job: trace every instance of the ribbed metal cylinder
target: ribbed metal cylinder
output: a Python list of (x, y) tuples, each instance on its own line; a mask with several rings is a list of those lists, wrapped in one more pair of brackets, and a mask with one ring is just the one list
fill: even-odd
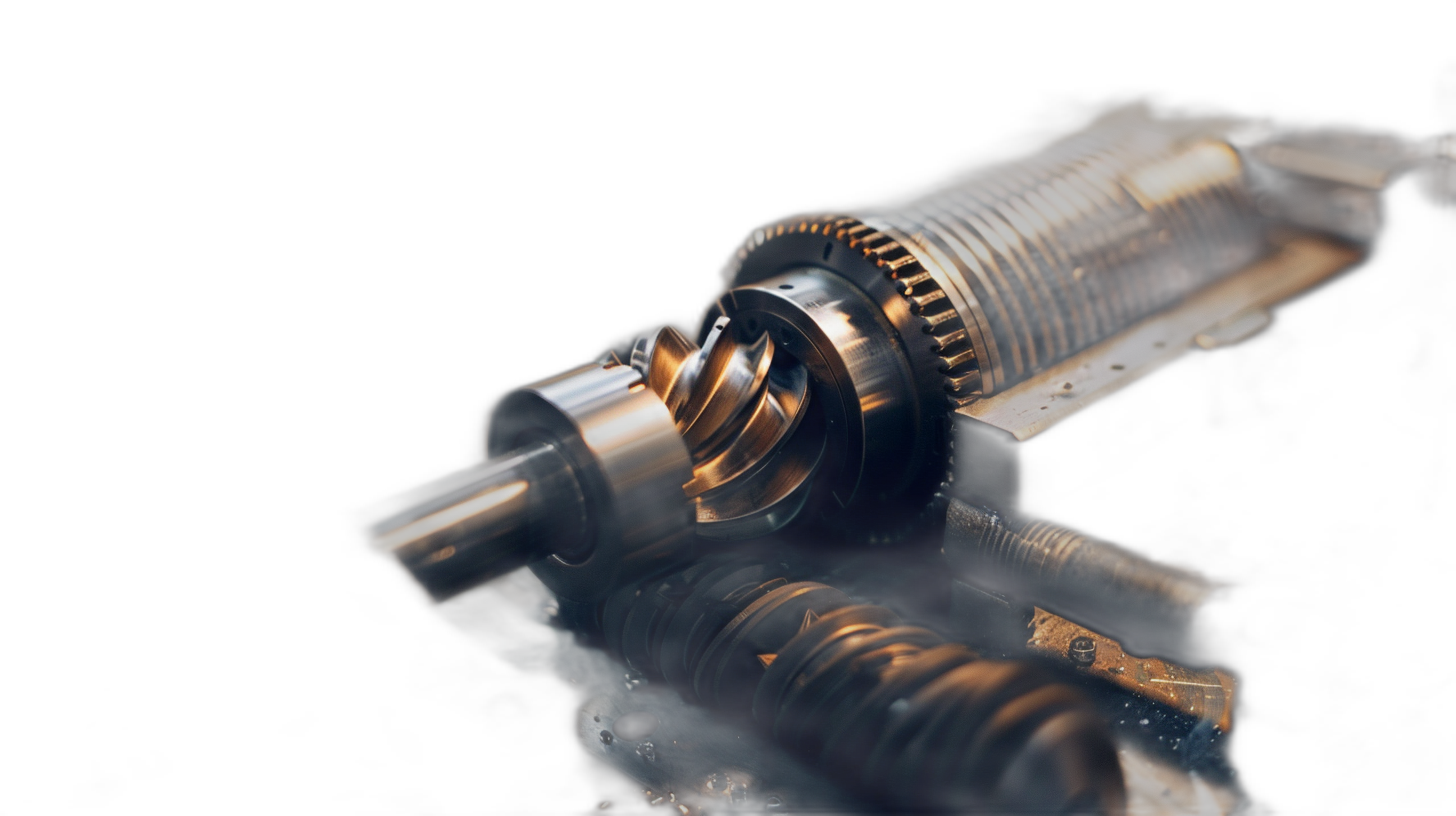
[(1254, 260), (1265, 251), (1264, 224), (1250, 196), (1240, 155), (1220, 135), (1227, 126), (1217, 122), (1151, 119), (1140, 109), (1123, 110), (1028, 158), (981, 170), (946, 188), (896, 208), (860, 215), (858, 220), (893, 239), (917, 260), (891, 273), (935, 337), (952, 376), (953, 392), (961, 400), (1002, 390), (1099, 341)]

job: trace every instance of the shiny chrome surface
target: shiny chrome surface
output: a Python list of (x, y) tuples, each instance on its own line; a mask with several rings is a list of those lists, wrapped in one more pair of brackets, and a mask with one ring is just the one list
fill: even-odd
[(625, 575), (636, 575), (685, 555), (691, 543), (694, 517), (681, 489), (691, 476), (691, 463), (686, 449), (662, 401), (646, 386), (639, 372), (626, 364), (590, 365), (513, 392), (493, 411), (488, 434), (488, 451), (499, 456), (530, 440), (545, 437), (559, 445), (580, 481), (594, 535), (588, 551), (552, 551), (533, 566), (541, 580), (560, 594), (575, 598), (599, 596)]
[(694, 479), (685, 488), (689, 496), (701, 496), (744, 475), (752, 468), (759, 465), (775, 452), (803, 418), (808, 406), (809, 397), (807, 373), (797, 366), (778, 376), (770, 373), (765, 386), (751, 405), (742, 407), (746, 416), (741, 423), (742, 430), (736, 435), (727, 435), (718, 446), (701, 453), (695, 448), (695, 457), (700, 463), (694, 467)]
[(828, 444), (820, 478), (828, 513), (851, 517), (894, 534), (885, 520), (904, 515), (904, 509), (887, 505), (886, 499), (903, 495), (908, 485), (927, 473), (919, 464), (930, 460), (933, 475), (945, 451), (935, 449), (935, 438), (914, 433), (922, 410), (910, 365), (894, 330), (874, 301), (839, 277), (808, 266), (731, 289), (709, 314), (728, 317), (751, 335), (761, 333), (773, 338), (781, 352), (795, 357), (808, 373)]
[(574, 555), (589, 546), (586, 504), (574, 472), (558, 447), (546, 441), (533, 443), (420, 489), (414, 506), (375, 525), (372, 532), (377, 546), (394, 554), (435, 598), (444, 598), (530, 562), (543, 547)]
[(1103, 396), (1122, 387), (1180, 355), (1193, 346), (1212, 348), (1245, 338), (1269, 323), (1266, 309), (1361, 261), (1364, 252), (1354, 246), (1305, 235), (1286, 240), (1268, 257), (1192, 295), (1173, 308), (1151, 316), (1006, 391), (962, 406), (960, 413), (1010, 433), (1020, 440), (1030, 438)]
[(695, 451), (708, 450), (735, 430), (736, 420), (756, 395), (766, 394), (769, 369), (774, 357), (772, 341), (764, 335), (749, 343), (733, 343), (730, 337), (725, 338), (726, 320), (716, 325), (706, 341), (688, 394), (674, 420), (686, 443)]
[[(827, 495), (838, 507), (825, 506), (828, 516), (850, 509), (838, 527), (870, 541), (896, 541), (938, 513), (938, 493), (954, 474), (951, 462), (951, 413), (1006, 390), (1164, 310), (1265, 247), (1264, 225), (1243, 173), (1242, 159), (1219, 136), (1227, 121), (1154, 122), (1144, 109), (1133, 107), (1019, 161), (969, 171), (927, 190), (861, 211), (795, 217), (757, 231), (728, 267), (735, 287), (709, 310), (699, 334), (705, 337), (717, 317), (759, 309), (789, 326), (800, 326), (815, 350), (802, 356), (823, 399), (828, 427)], [(813, 283), (826, 294), (811, 299), (786, 290), (778, 306), (768, 297), (792, 275), (815, 275), (844, 283)], [(875, 319), (856, 318), (851, 329), (816, 312), (849, 302), (875, 307)], [(875, 358), (852, 376), (832, 361), (855, 357)], [(873, 487), (860, 484), (859, 475), (874, 473)]]
[[(928, 364), (938, 376), (926, 399), (947, 391), (957, 405), (1006, 389), (1247, 264), (1264, 254), (1268, 221), (1253, 204), (1239, 152), (1224, 138), (1234, 125), (1223, 120), (1159, 120), (1135, 106), (1118, 111), (1029, 158), (973, 173), (951, 186), (898, 207), (860, 214), (794, 217), (756, 232), (731, 266), (730, 277), (740, 284), (770, 273), (786, 245), (809, 247), (809, 236), (825, 241), (821, 264), (852, 280), (880, 303), (918, 369)], [(837, 260), (844, 249), (854, 262)]]
[(804, 504), (825, 448), (822, 423), (812, 420), (804, 427), (812, 408), (808, 371), (790, 356), (781, 353), (767, 332), (748, 333), (746, 342), (739, 339), (728, 317), (716, 319), (701, 348), (670, 327), (635, 343), (630, 360), (668, 408), (693, 460), (693, 476), (682, 488), (695, 504), (698, 534), (710, 538), (742, 538), (766, 534), (792, 521)]
[[(1082, 703), (919, 629), (913, 632), (826, 585), (712, 575), (712, 558), (668, 569), (693, 554), (693, 538), (742, 539), (766, 535), (802, 518), (815, 538), (896, 543), (950, 506), (932, 594), (948, 588), (951, 628), (973, 645), (995, 641), (1048, 658), (1076, 682), (1117, 687), (1120, 705), (1159, 706), (1188, 727), (1184, 760), (1232, 727), (1233, 676), (1140, 655), (1145, 644), (1176, 649), (1188, 618), (1211, 588), (1203, 580), (1074, 531), (957, 502), (951, 492), (1013, 508), (1015, 465), (1002, 442), (1028, 437), (1193, 346), (1216, 348), (1250, 337), (1270, 322), (1269, 307), (1360, 261), (1380, 226), (1379, 190), (1401, 172), (1421, 167), (1438, 193), (1450, 194), (1454, 150), (1446, 140), (1427, 150), (1390, 137), (1343, 133), (1249, 135), (1245, 123), (1210, 119), (1158, 119), (1129, 107), (1025, 159), (989, 168), (895, 208), (791, 218), (756, 231), (729, 266), (730, 288), (708, 312), (696, 342), (669, 328), (601, 361), (514, 393), (496, 411), (489, 432), (493, 460), (379, 530), (380, 538), (439, 598), (527, 561), (563, 602), (600, 613), (605, 641), (635, 670), (651, 669), (703, 699), (748, 714), (849, 781), (910, 806), (999, 803), (1020, 807), (1043, 793), (1059, 805), (1086, 793), (1114, 813), (1123, 802), (1116, 760)], [(957, 411), (977, 430), (952, 456), (951, 426)], [(887, 574), (902, 575), (913, 548), (901, 548)], [(1044, 782), (1070, 770), (1073, 784), (1061, 793)], [(771, 540), (776, 563), (790, 546), (788, 535)]]

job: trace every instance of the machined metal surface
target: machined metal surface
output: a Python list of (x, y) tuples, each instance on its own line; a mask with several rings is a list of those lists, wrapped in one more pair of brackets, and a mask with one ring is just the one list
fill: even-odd
[(1082, 696), (1029, 663), (980, 660), (975, 653), (924, 628), (904, 625), (888, 608), (857, 603), (832, 585), (796, 579), (783, 565), (750, 559), (707, 559), (638, 585), (629, 583), (597, 607), (562, 607), (562, 617), (575, 627), (601, 634), (608, 649), (645, 677), (666, 679), (688, 696), (730, 716), (744, 717), (848, 787), (880, 803), (901, 808), (951, 810), (1011, 808), (1045, 812), (1121, 813), (1126, 798), (1122, 776), (1108, 732)]
[(830, 517), (850, 518), (874, 528), (906, 514), (895, 502), (910, 493), (920, 503), (928, 497), (917, 495), (927, 472), (936, 473), (945, 452), (915, 433), (918, 415), (925, 409), (917, 397), (913, 371), (882, 312), (868, 297), (836, 275), (808, 267), (791, 269), (767, 279), (731, 289), (708, 314), (727, 316), (751, 336), (761, 333), (773, 338), (778, 348), (799, 361), (810, 376), (827, 446), (819, 480)]
[(861, 251), (900, 294), (914, 321), (897, 321), (905, 342), (939, 355), (943, 387), (958, 404), (1006, 389), (1255, 260), (1263, 253), (1266, 224), (1249, 197), (1239, 153), (1223, 139), (1230, 127), (1225, 121), (1155, 120), (1139, 107), (1119, 111), (1028, 159), (978, 172), (945, 189), (897, 208), (856, 216), (819, 216), (786, 221), (760, 232), (740, 256), (735, 279), (741, 279), (760, 243), (771, 244), (785, 231), (828, 235)]
[(693, 460), (693, 477), (682, 488), (695, 505), (698, 535), (713, 538), (745, 538), (769, 533), (793, 520), (807, 499), (825, 447), (822, 421), (812, 415), (808, 373), (799, 362), (776, 352), (775, 340), (766, 332), (751, 333), (752, 340), (740, 343), (728, 317), (716, 320), (701, 349), (670, 327), (637, 342), (631, 355), (632, 365), (644, 373), (647, 382), (668, 408)]
[(574, 470), (559, 448), (547, 441), (535, 442), (426, 487), (412, 508), (379, 522), (373, 530), (377, 547), (393, 553), (434, 597), (444, 598), (535, 560), (546, 546), (573, 558), (591, 546), (587, 506)]
[(963, 414), (1006, 431), (1024, 441), (1093, 402), (1184, 353), (1192, 345), (1210, 348), (1248, 336), (1252, 318), (1254, 332), (1268, 323), (1265, 309), (1317, 284), (1360, 261), (1364, 253), (1357, 247), (1313, 236), (1303, 235), (1285, 240), (1271, 255), (1183, 300), (1177, 307), (1151, 315), (1096, 345), (999, 394), (960, 407)]
[(1151, 561), (1116, 545), (1054, 524), (979, 507), (952, 499), (948, 506), (944, 543), (946, 560), (966, 581), (998, 593), (1048, 606), (1087, 624), (1155, 645), (1181, 638), (1196, 609), (1208, 598), (1214, 586), (1201, 576)]
[[(1456, 198), (1450, 139), (1423, 146), (1379, 134), (1262, 131), (1238, 120), (1158, 118), (1137, 106), (1116, 111), (1027, 158), (989, 168), (896, 207), (786, 218), (754, 232), (727, 268), (728, 288), (707, 312), (695, 339), (666, 328), (598, 361), (510, 394), (493, 414), (487, 463), (441, 484), (415, 507), (379, 525), (375, 535), (439, 598), (526, 563), (562, 598), (563, 617), (598, 635), (633, 670), (664, 679), (688, 697), (752, 722), (860, 794), (892, 807), (1075, 807), (1113, 812), (1122, 808), (1122, 773), (1092, 707), (1050, 676), (1079, 685), (1123, 727), (1130, 716), (1186, 769), (1219, 772), (1219, 742), (1232, 726), (1234, 682), (1230, 673), (1175, 663), (1187, 620), (1210, 589), (1208, 582), (1071, 530), (1014, 516), (1017, 468), (1008, 441), (1026, 439), (1194, 346), (1212, 350), (1250, 337), (1269, 324), (1271, 307), (1362, 261), (1381, 224), (1379, 192), (1398, 174), (1417, 169), (1436, 194)], [(858, 572), (857, 579), (954, 632), (962, 644), (825, 583), (777, 570), (775, 558), (749, 563), (697, 557), (715, 542), (758, 538), (784, 552), (800, 539), (840, 545), (838, 578), (855, 575), (856, 544), (899, 544), (897, 564)], [(646, 717), (618, 711), (599, 738), (646, 742)], [(911, 566), (927, 535), (945, 534), (943, 554)], [(1038, 657), (1051, 676), (1024, 663), (981, 659)]]
[[(862, 457), (863, 472), (877, 474), (855, 492), (835, 491), (841, 513), (869, 506), (879, 518), (925, 501), (949, 476), (947, 408), (957, 409), (1024, 439), (1195, 345), (1207, 348), (1239, 341), (1268, 325), (1268, 307), (1359, 261), (1371, 236), (1379, 216), (1372, 188), (1411, 166), (1400, 140), (1376, 136), (1246, 140), (1247, 124), (1225, 119), (1160, 119), (1137, 106), (1113, 112), (1029, 158), (973, 173), (940, 190), (896, 207), (859, 213), (805, 215), (784, 219), (754, 232), (726, 271), (731, 287), (716, 312), (740, 312), (751, 298), (767, 302), (781, 276), (812, 274), (846, 281), (879, 309), (880, 326), (860, 325), (848, 341), (872, 347), (901, 382), (870, 391), (890, 398), (871, 400), (880, 427), (862, 435), (881, 444), (880, 452), (857, 450), (854, 434), (839, 434), (831, 419), (826, 463)], [(803, 311), (747, 305), (771, 313), (787, 328), (815, 329)], [(1307, 176), (1308, 167), (1356, 167), (1359, 183)], [(809, 365), (817, 386), (841, 389), (856, 377), (835, 376)], [(1299, 172), (1286, 166), (1297, 151)]]
[[(441, 608), (456, 627), (510, 653), (521, 667), (547, 667), (575, 688), (583, 701), (576, 712), (580, 744), (639, 785), (638, 798), (687, 816), (789, 813), (800, 816), (889, 816), (891, 805), (866, 795), (855, 781), (820, 772), (822, 757), (792, 751), (754, 721), (691, 702), (667, 686), (581, 642), (574, 634), (540, 626), (539, 610), (556, 606), (549, 592), (526, 573), (515, 573), (452, 600)], [(1227, 707), (1224, 695), (1205, 700), (1212, 684), (1233, 682), (1222, 673), (1193, 673), (1157, 662), (1140, 662), (1121, 655), (1116, 644), (1099, 637), (1098, 659), (1088, 669), (1061, 669), (1061, 678), (1089, 694), (1099, 714), (1110, 723), (1128, 816), (1241, 812), (1242, 796), (1226, 765)], [(1083, 630), (1052, 616), (1038, 615), (1038, 641), (1027, 650), (1060, 670), (1067, 641)], [(520, 623), (504, 629), (521, 632), (512, 640), (502, 633), (501, 610), (509, 606)], [(846, 749), (857, 737), (843, 732), (826, 749)], [(880, 577), (896, 576), (882, 591), (917, 573), (890, 569)], [(801, 569), (824, 558), (790, 552)], [(1166, 705), (1141, 696), (1142, 687), (1166, 696)], [(965, 663), (964, 657), (944, 663), (952, 667)]]
[(589, 365), (512, 393), (495, 409), (489, 426), (488, 453), (497, 457), (532, 439), (544, 437), (559, 443), (579, 475), (596, 536), (586, 554), (552, 552), (533, 567), (549, 588), (569, 597), (600, 597), (623, 575), (637, 575), (683, 555), (691, 543), (693, 516), (680, 490), (692, 471), (683, 442), (660, 400), (642, 381), (639, 371), (624, 365)]

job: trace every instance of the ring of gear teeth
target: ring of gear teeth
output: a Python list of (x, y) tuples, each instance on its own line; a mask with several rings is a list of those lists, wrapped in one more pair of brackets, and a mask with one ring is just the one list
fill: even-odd
[[(949, 407), (953, 410), (982, 397), (980, 368), (963, 319), (932, 274), (898, 241), (855, 217), (838, 215), (818, 215), (789, 218), (756, 230), (736, 253), (728, 275), (730, 281), (751, 253), (775, 238), (788, 234), (805, 233), (822, 235), (860, 253), (876, 265), (906, 301), (912, 314), (921, 320), (922, 331), (933, 339), (933, 351), (942, 360), (941, 373), (944, 378)], [(955, 461), (954, 433), (946, 438), (944, 469), (930, 500), (917, 516), (893, 530), (875, 536), (876, 540), (893, 543), (904, 539), (933, 520), (943, 517), (945, 504), (953, 493)]]
[(979, 362), (972, 347), (966, 325), (938, 281), (902, 243), (855, 217), (831, 215), (827, 216), (806, 216), (790, 219), (756, 230), (735, 256), (740, 266), (753, 251), (779, 236), (797, 233), (820, 234), (856, 251), (875, 264), (894, 285), (933, 342), (932, 349), (942, 362), (941, 370), (951, 409), (958, 408), (982, 397)]

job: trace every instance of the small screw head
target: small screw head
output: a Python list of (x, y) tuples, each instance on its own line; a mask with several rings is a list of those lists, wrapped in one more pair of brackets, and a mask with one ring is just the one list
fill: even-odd
[(1068, 651), (1068, 658), (1079, 667), (1085, 667), (1090, 666), (1094, 663), (1096, 655), (1096, 643), (1091, 637), (1079, 636), (1072, 639)]

